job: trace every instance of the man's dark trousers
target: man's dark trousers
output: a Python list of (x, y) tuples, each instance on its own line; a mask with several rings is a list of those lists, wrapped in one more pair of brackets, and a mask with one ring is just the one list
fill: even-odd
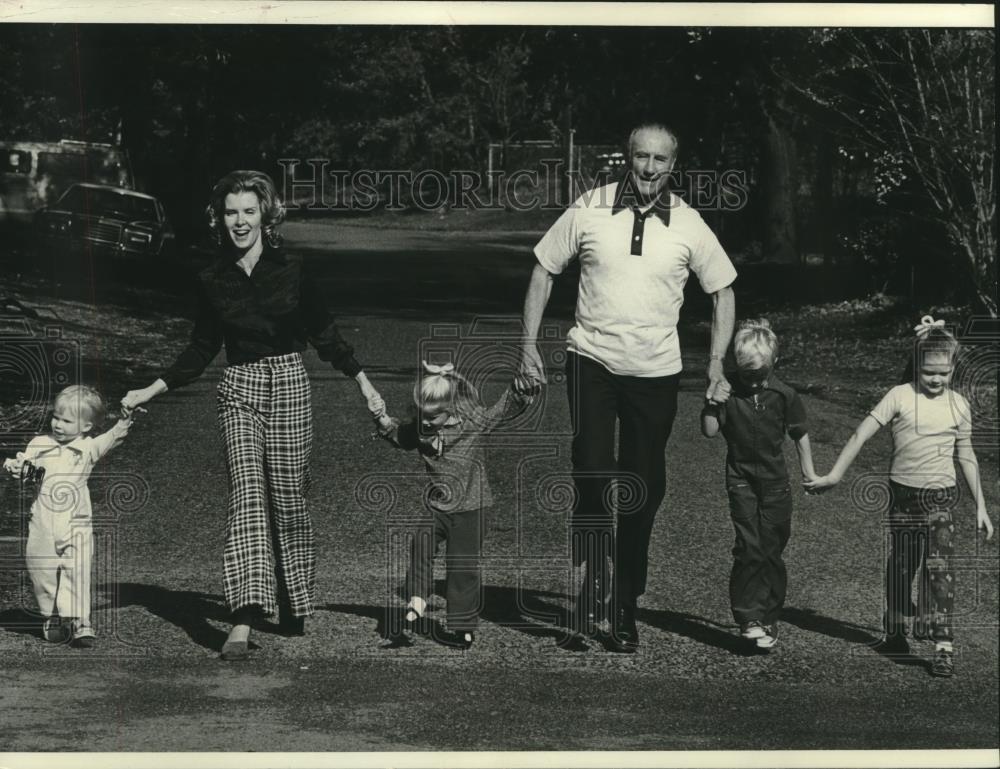
[[(614, 554), (614, 598), (618, 607), (635, 608), (637, 598), (645, 592), (649, 545), (655, 514), (664, 497), (666, 485), (665, 450), (677, 409), (679, 374), (661, 377), (617, 376), (592, 359), (570, 352), (566, 358), (567, 388), (573, 430), (572, 459), (576, 497), (571, 524), (574, 564), (588, 563), (588, 583), (597, 585), (593, 599), (603, 599), (607, 588), (606, 557)], [(617, 538), (611, 538), (615, 507), (609, 483), (619, 478)], [(616, 463), (614, 442), (616, 421), (620, 422), (618, 459)]]

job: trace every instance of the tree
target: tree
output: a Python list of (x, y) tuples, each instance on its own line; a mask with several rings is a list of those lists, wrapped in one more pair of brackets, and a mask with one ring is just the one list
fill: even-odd
[(814, 70), (774, 68), (775, 73), (799, 95), (817, 105), (838, 121), (833, 127), (850, 147), (865, 153), (873, 160), (877, 193), (882, 200), (898, 202), (910, 213), (934, 222), (950, 243), (949, 253), (983, 307), (996, 318), (996, 212), (994, 166), (994, 32), (990, 30), (843, 30), (821, 30), (811, 34), (817, 65)]

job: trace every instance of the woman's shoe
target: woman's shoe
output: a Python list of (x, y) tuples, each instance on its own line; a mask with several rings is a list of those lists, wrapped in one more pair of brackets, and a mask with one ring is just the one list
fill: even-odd
[[(223, 646), (220, 655), (221, 659), (227, 661), (241, 661), (246, 660), (249, 656), (249, 643), (250, 629), (249, 622), (235, 622), (226, 641)], [(246, 614), (237, 614), (236, 616), (242, 620), (246, 620)], [(239, 630), (239, 628), (245, 628), (245, 633)]]
[(245, 661), (249, 656), (248, 641), (233, 641), (227, 640), (221, 651), (220, 658), (225, 661)]

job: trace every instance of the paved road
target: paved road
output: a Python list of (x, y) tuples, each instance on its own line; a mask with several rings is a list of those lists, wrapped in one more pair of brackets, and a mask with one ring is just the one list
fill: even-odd
[[(229, 666), (216, 658), (226, 627), (220, 587), (225, 477), (212, 400), (218, 364), (200, 382), (160, 398), (92, 485), (102, 527), (98, 568), (100, 649), (88, 653), (44, 645), (24, 623), (32, 601), (16, 569), (0, 576), (0, 750), (320, 750), (643, 750), (997, 747), (997, 547), (974, 543), (969, 507), (962, 511), (958, 676), (951, 681), (932, 680), (919, 656), (901, 664), (872, 652), (880, 608), (882, 537), (878, 513), (858, 509), (845, 489), (815, 500), (798, 496), (793, 536), (787, 552), (791, 581), (780, 646), (768, 656), (746, 656), (734, 633), (725, 595), (731, 535), (722, 480), (724, 446), (698, 435), (699, 378), (686, 377), (668, 460), (669, 498), (657, 521), (648, 591), (640, 615), (641, 651), (635, 656), (563, 652), (554, 645), (571, 578), (566, 561), (567, 414), (563, 389), (556, 381), (519, 430), (497, 438), (488, 455), (495, 494), (486, 539), (484, 622), (478, 643), (465, 653), (420, 637), (409, 649), (380, 650), (377, 631), (400, 571), (388, 533), (403, 530), (421, 477), (416, 459), (368, 440), (369, 425), (353, 385), (309, 354), (316, 424), (311, 503), (320, 545), (319, 608), (305, 638), (287, 639), (260, 632), (252, 661)], [(497, 372), (483, 387), (495, 395), (513, 363), (510, 318), (478, 322), (456, 310), (410, 305), (403, 311), (342, 313), (341, 326), (393, 409), (404, 410), (421, 350), (441, 342), (440, 319), (457, 321), (471, 360)], [(393, 241), (340, 258), (342, 274), (379, 287), (406, 252), (414, 265), (394, 285), (424, 274), (429, 285), (455, 285), (456, 277), (420, 252)], [(826, 466), (851, 427), (848, 415), (809, 398), (819, 465)], [(878, 439), (857, 464), (858, 476), (885, 468), (887, 443)], [(692, 329), (690, 366), (704, 357)], [(0, 553), (14, 554), (19, 543), (7, 540)], [(339, 281), (337, 270), (323, 274), (327, 286)], [(396, 497), (379, 493), (384, 481), (396, 489)], [(494, 262), (505, 258), (502, 244), (490, 252)]]

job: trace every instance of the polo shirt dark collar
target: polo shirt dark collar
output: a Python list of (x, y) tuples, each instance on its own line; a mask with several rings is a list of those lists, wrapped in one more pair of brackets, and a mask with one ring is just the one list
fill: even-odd
[[(632, 172), (627, 172), (618, 183), (612, 208), (612, 214), (616, 214), (628, 207), (637, 213), (640, 208), (640, 199)], [(644, 215), (648, 216), (650, 212), (656, 214), (661, 220), (665, 226), (669, 226), (671, 210), (670, 199), (670, 193), (668, 189), (663, 189), (661, 193), (653, 202), (651, 209)]]

